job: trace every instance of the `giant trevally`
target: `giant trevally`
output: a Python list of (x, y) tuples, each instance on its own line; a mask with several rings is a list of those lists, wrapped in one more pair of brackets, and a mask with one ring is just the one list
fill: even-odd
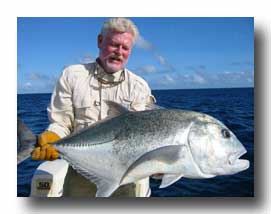
[(109, 104), (122, 113), (118, 116), (99, 122), (77, 133), (62, 139), (57, 142), (52, 144), (57, 150), (62, 158), (66, 160), (76, 171), (84, 176), (92, 182), (96, 184), (97, 188), (96, 197), (108, 197), (120, 186), (136, 181), (155, 174), (163, 174), (162, 180), (160, 188), (166, 187), (177, 181), (182, 177), (193, 178), (211, 178), (220, 175), (228, 175), (237, 173), (246, 169), (249, 167), (249, 160), (239, 159), (247, 151), (237, 138), (223, 123), (208, 115), (201, 113), (190, 111), (171, 109), (159, 109), (134, 112), (124, 110), (124, 108), (118, 104), (112, 102)]

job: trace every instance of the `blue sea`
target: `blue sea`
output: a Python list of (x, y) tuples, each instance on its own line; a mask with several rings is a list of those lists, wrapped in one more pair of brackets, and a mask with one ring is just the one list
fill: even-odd
[[(152, 94), (156, 97), (158, 105), (168, 108), (173, 108), (191, 110), (206, 113), (220, 120), (235, 133), (237, 137), (243, 144), (248, 152), (241, 157), (250, 160), (250, 168), (237, 174), (228, 176), (220, 176), (209, 179), (191, 179), (183, 178), (172, 185), (164, 189), (159, 189), (160, 181), (151, 179), (152, 197), (254, 197), (254, 88), (232, 88), (230, 89), (210, 89), (164, 90), (153, 90)], [(47, 127), (49, 123), (46, 109), (49, 102), (51, 94), (19, 94), (17, 97), (17, 115), (31, 128), (34, 133), (38, 135)], [(28, 159), (17, 166), (17, 196), (22, 197), (29, 196), (30, 192), (31, 179), (35, 170), (43, 161), (33, 161)]]

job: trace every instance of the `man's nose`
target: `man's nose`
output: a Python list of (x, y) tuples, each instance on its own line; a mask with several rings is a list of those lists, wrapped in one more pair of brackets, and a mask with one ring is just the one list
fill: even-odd
[(123, 50), (121, 46), (118, 46), (115, 51), (116, 54), (121, 55), (122, 55), (122, 52)]

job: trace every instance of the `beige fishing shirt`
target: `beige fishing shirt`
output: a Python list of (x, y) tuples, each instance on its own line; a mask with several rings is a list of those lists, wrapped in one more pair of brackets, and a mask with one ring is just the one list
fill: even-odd
[[(105, 100), (113, 101), (119, 103), (133, 111), (140, 111), (145, 110), (147, 105), (155, 102), (155, 98), (151, 95), (151, 91), (145, 80), (126, 69), (117, 72), (112, 75), (108, 75), (99, 65), (97, 62), (84, 65), (82, 64), (69, 66), (65, 69), (57, 83), (51, 98), (51, 100), (48, 110), (49, 119), (51, 123), (47, 129), (48, 130), (56, 133), (62, 138), (109, 116), (114, 116), (114, 112), (111, 111)], [(149, 178), (145, 178), (135, 183), (135, 195), (138, 197), (150, 197)]]
[[(112, 75), (107, 75), (97, 62), (84, 65), (83, 64), (68, 66), (63, 72), (57, 83), (51, 98), (50, 104), (47, 108), (50, 122), (51, 122), (47, 130), (54, 132), (62, 138), (85, 127), (114, 114), (110, 109), (105, 100), (113, 101), (119, 103), (133, 111), (138, 111), (145, 110), (146, 106), (147, 105), (155, 102), (155, 98), (151, 95), (151, 91), (145, 80), (126, 69), (117, 72)], [(100, 78), (109, 82), (119, 82), (121, 83), (104, 84), (97, 80)]]

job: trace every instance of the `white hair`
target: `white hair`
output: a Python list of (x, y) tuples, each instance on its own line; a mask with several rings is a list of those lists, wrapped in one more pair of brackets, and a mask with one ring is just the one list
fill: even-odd
[(138, 28), (136, 26), (130, 19), (126, 18), (121, 18), (121, 17), (119, 18), (111, 18), (109, 19), (105, 22), (104, 23), (101, 30), (101, 34), (102, 36), (106, 36), (108, 32), (112, 31), (123, 32), (128, 32), (132, 34), (134, 38), (134, 42), (135, 42), (139, 34)]

